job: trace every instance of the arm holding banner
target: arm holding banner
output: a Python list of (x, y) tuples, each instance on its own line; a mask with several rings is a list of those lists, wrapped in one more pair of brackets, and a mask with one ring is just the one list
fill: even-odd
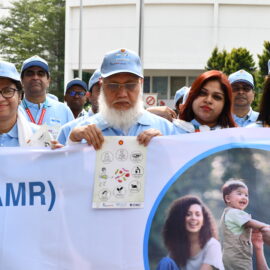
[(101, 148), (102, 144), (104, 141), (104, 137), (100, 129), (94, 124), (90, 124), (88, 125), (74, 128), (71, 133), (68, 139), (74, 142), (79, 142), (84, 139), (86, 140), (88, 144), (93, 146), (95, 150), (97, 150)]
[[(75, 142), (79, 142), (84, 139), (86, 140), (88, 144), (94, 146), (95, 150), (99, 150), (101, 148), (104, 141), (104, 137), (100, 129), (94, 124), (90, 124), (88, 125), (74, 128), (71, 133), (69, 139), (70, 141)], [(137, 137), (138, 142), (142, 145), (147, 146), (152, 138), (156, 136), (162, 136), (162, 134), (159, 130), (151, 128), (140, 133)]]
[(177, 115), (174, 110), (173, 110), (167, 106), (154, 106), (156, 107), (151, 107), (147, 108), (147, 112), (148, 111), (161, 117), (166, 119), (171, 122), (178, 117), (177, 116)]

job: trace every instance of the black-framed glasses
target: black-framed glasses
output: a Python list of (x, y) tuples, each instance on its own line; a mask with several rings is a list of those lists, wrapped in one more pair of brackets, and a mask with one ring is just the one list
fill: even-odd
[(133, 91), (131, 90), (135, 90), (135, 89), (139, 83), (140, 82), (135, 82), (137, 83), (122, 83), (124, 84), (117, 83), (113, 83), (103, 84), (105, 88), (110, 89), (108, 90), (114, 91), (120, 89), (122, 87), (123, 87), (128, 90)]
[(67, 93), (72, 97), (76, 96), (77, 95), (80, 97), (82, 97), (86, 95), (86, 92), (84, 91), (71, 91)]
[(253, 88), (251, 86), (247, 85), (234, 85), (236, 86), (232, 86), (232, 90), (233, 92), (237, 92), (241, 90), (242, 90), (247, 93), (251, 91)]
[(17, 89), (10, 87), (5, 87), (0, 90), (0, 94), (5, 98), (12, 98), (14, 95), (16, 91), (18, 91)]

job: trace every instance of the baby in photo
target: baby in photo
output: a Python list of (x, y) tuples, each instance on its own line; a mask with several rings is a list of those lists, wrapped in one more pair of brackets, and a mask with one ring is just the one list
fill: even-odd
[(224, 210), (220, 224), (223, 253), (223, 261), (225, 269), (230, 270), (235, 269), (242, 270), (252, 270), (252, 256), (253, 252), (252, 248), (251, 237), (252, 229), (262, 230), (270, 226), (269, 225), (259, 221), (252, 219), (251, 215), (244, 211), (249, 203), (249, 199), (248, 188), (244, 182), (240, 180), (229, 180), (222, 187), (223, 198), (227, 207)]

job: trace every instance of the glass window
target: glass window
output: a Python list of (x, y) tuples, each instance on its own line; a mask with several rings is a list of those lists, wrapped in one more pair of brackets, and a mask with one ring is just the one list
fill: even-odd
[(188, 86), (191, 86), (194, 81), (197, 77), (188, 77), (188, 83), (189, 81)]
[[(82, 74), (82, 80), (87, 83), (88, 86), (88, 82), (89, 80), (92, 75), (93, 74), (85, 71), (83, 71)], [(78, 70), (73, 70), (73, 74), (74, 78), (78, 78), (79, 77)]]
[(154, 93), (158, 93), (158, 99), (167, 99), (167, 91), (168, 81), (168, 77), (153, 77), (153, 85), (152, 92)]
[(143, 90), (144, 93), (150, 93), (150, 77), (144, 77), (144, 81)]
[(173, 99), (175, 95), (176, 91), (184, 86), (186, 86), (186, 77), (171, 77), (171, 99)]

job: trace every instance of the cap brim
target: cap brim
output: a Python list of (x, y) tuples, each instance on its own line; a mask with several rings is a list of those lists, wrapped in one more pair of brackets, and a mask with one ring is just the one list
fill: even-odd
[(240, 79), (238, 80), (237, 80), (231, 83), (232, 84), (239, 83), (237, 82), (242, 82), (247, 84), (253, 87), (251, 88), (254, 88), (254, 85), (250, 82), (248, 80)]
[(144, 78), (143, 75), (129, 70), (116, 70), (118, 71), (114, 71), (107, 73), (101, 73), (101, 76), (102, 78), (106, 78), (113, 75), (121, 73), (130, 73), (135, 75), (141, 78)]

